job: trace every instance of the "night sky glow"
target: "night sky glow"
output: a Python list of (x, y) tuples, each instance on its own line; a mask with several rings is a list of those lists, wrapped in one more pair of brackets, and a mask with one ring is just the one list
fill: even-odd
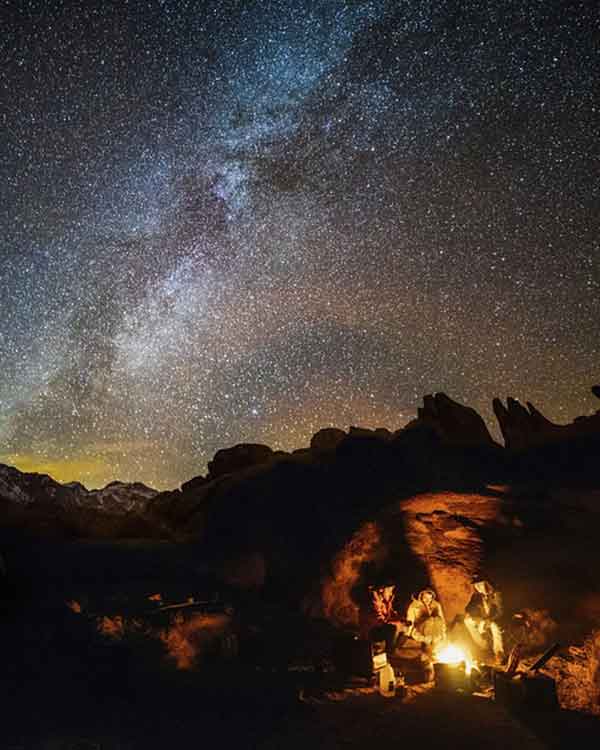
[(171, 488), (202, 472), (215, 450), (245, 440), (287, 449), (304, 446), (319, 427), (357, 425), (399, 428), (413, 417), (422, 394), (441, 390), (491, 416), (491, 398), (508, 394), (532, 401), (553, 420), (565, 421), (596, 408), (588, 387), (600, 380), (600, 52), (597, 2), (470, 0), (466, 2), (295, 0), (73, 2), (22, 0), (0, 3), (0, 227), (0, 461), (95, 487), (117, 478)]

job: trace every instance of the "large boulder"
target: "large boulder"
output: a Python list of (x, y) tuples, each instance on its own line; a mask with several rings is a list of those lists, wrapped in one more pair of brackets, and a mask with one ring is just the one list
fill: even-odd
[(496, 446), (483, 419), (473, 408), (460, 404), (442, 392), (434, 395), (425, 395), (423, 402), (423, 407), (419, 408), (417, 419), (412, 421), (406, 426), (405, 430), (426, 426), (434, 429), (443, 443), (459, 446)]
[(350, 536), (332, 559), (329, 572), (321, 581), (321, 606), (323, 615), (335, 625), (358, 628), (361, 618), (361, 610), (369, 604), (364, 595), (369, 585), (385, 578), (396, 586), (397, 610), (402, 616), (406, 611), (411, 594), (426, 586), (434, 586), (449, 621), (462, 612), (472, 592), (472, 578), (481, 567), (485, 554), (483, 530), (504, 524), (501, 493), (466, 493), (436, 492), (416, 495), (391, 503), (371, 520), (365, 522)]
[(261, 444), (246, 443), (242, 443), (226, 449), (219, 450), (208, 464), (209, 473), (208, 478), (209, 480), (269, 462), (273, 456), (273, 451), (269, 446)]
[(377, 523), (371, 521), (362, 525), (339, 551), (332, 560), (330, 573), (322, 580), (321, 597), (321, 612), (331, 622), (337, 626), (358, 628), (360, 621), (359, 605), (353, 595), (353, 590), (360, 584), (364, 565), (384, 556), (387, 552), (381, 541), (381, 531)]
[(484, 555), (483, 529), (498, 524), (502, 520), (501, 499), (497, 494), (468, 493), (462, 494), (445, 492), (441, 493), (426, 493), (406, 500), (400, 507), (403, 516), (407, 539), (412, 551), (425, 565), (430, 583), (436, 591), (441, 601), (448, 621), (463, 612), (472, 592), (472, 579), (481, 566)]
[(342, 430), (337, 428), (330, 427), (324, 428), (315, 433), (311, 439), (310, 446), (311, 450), (316, 454), (324, 454), (334, 452), (340, 442), (346, 437), (346, 433)]
[(208, 478), (201, 475), (199, 475), (185, 482), (181, 486), (181, 492), (184, 493), (194, 492), (204, 486), (209, 482)]
[(321, 579), (321, 613), (335, 625), (358, 628), (363, 607), (368, 604), (368, 585), (384, 579), (395, 584), (397, 611), (403, 615), (413, 593), (426, 586), (435, 588), (449, 623), (463, 613), (473, 591), (474, 577), (485, 576), (503, 593), (507, 628), (513, 613), (523, 609), (547, 610), (562, 630), (557, 639), (600, 627), (600, 599), (597, 595), (594, 576), (600, 557), (597, 539), (600, 526), (600, 491), (586, 488), (558, 488), (553, 480), (545, 484), (491, 485), (474, 492), (437, 491), (421, 493), (393, 501), (355, 528), (331, 558), (328, 571)]

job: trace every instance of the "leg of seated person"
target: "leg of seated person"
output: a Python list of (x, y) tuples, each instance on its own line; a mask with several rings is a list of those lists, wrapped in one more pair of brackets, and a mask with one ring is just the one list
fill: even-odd
[(503, 642), (502, 631), (499, 625), (495, 622), (490, 622), (490, 629), (492, 637), (492, 644), (494, 655), (497, 659), (502, 659), (504, 656), (504, 649)]

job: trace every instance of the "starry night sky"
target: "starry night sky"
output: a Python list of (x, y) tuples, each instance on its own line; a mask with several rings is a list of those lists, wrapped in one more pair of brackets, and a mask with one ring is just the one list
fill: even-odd
[(319, 427), (357, 425), (399, 428), (413, 417), (423, 394), (442, 390), (491, 418), (491, 398), (509, 394), (534, 403), (557, 422), (597, 409), (588, 388), (600, 380), (600, 102), (599, 11), (595, 2), (473, 0), (467, 2), (299, 0), (194, 2), (187, 0), (76, 2), (0, 2), (0, 227), (0, 461), (95, 487), (117, 478), (170, 488), (204, 471), (215, 450), (245, 440), (287, 449), (304, 446)]

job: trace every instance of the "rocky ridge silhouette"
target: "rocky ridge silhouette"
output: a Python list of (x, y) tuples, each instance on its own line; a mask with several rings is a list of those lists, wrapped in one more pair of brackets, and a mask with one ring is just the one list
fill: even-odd
[[(193, 540), (217, 534), (217, 530), (239, 537), (242, 532), (230, 530), (238, 524), (245, 527), (247, 514), (256, 518), (250, 518), (248, 529), (260, 522), (270, 529), (279, 513), (280, 498), (299, 495), (300, 489), (318, 499), (330, 512), (319, 509), (314, 519), (341, 512), (353, 520), (372, 505), (380, 505), (384, 499), (370, 501), (358, 496), (365, 486), (370, 494), (423, 492), (438, 488), (459, 488), (539, 474), (541, 467), (548, 472), (577, 467), (581, 456), (587, 457), (584, 474), (588, 475), (600, 449), (600, 410), (591, 416), (577, 418), (569, 425), (555, 425), (532, 405), (522, 406), (516, 399), (508, 398), (506, 408), (498, 398), (492, 403), (505, 441), (504, 447), (494, 441), (482, 417), (472, 408), (458, 403), (442, 392), (425, 396), (416, 418), (395, 433), (383, 428), (372, 430), (351, 426), (347, 432), (335, 427), (322, 428), (312, 437), (309, 447), (288, 453), (259, 444), (241, 444), (219, 450), (208, 464), (208, 475), (197, 475), (173, 491), (159, 492), (140, 483), (113, 482), (101, 490), (89, 490), (79, 483), (60, 484), (47, 475), (26, 473), (0, 464), (0, 499), (10, 523), (17, 514), (20, 524), (35, 527), (37, 518), (44, 517), (43, 527), (59, 532), (62, 526), (70, 526), (70, 534), (109, 536), (112, 525), (120, 535), (124, 520), (140, 519), (143, 532)], [(240, 493), (245, 499), (234, 502), (244, 506), (230, 514), (225, 510)], [(350, 504), (339, 509), (340, 495), (352, 497)], [(285, 510), (292, 515), (299, 510), (288, 503)], [(553, 450), (562, 451), (557, 466)], [(592, 387), (593, 393), (600, 398), (600, 386)], [(272, 516), (267, 508), (272, 501), (275, 509)], [(269, 500), (277, 486), (278, 498)], [(111, 518), (111, 524), (102, 523), (102, 518)], [(307, 502), (298, 498), (300, 507)], [(69, 518), (79, 520), (70, 525)]]

